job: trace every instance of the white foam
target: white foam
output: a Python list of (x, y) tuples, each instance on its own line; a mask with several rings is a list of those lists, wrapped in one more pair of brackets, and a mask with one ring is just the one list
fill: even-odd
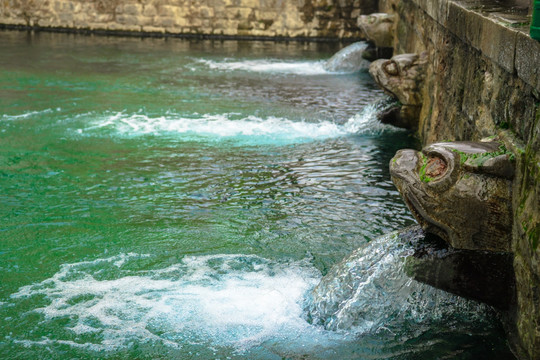
[[(131, 270), (142, 257), (136, 254), (126, 254), (105, 259), (64, 265), (54, 276), (38, 284), (23, 287), (10, 297), (14, 300), (45, 297), (50, 302), (46, 306), (30, 310), (42, 314), (45, 322), (57, 318), (69, 318), (73, 320), (67, 329), (74, 337), (78, 335), (99, 334), (101, 340), (86, 343), (76, 342), (70, 337), (46, 340), (42, 345), (49, 345), (54, 342), (96, 350), (114, 350), (127, 346), (131, 342), (159, 342), (168, 346), (179, 347), (188, 342), (205, 343), (221, 346), (231, 346), (242, 352), (269, 339), (282, 338), (296, 339), (299, 333), (303, 336), (315, 336), (320, 330), (308, 324), (303, 318), (302, 303), (305, 295), (316, 283), (320, 276), (314, 268), (304, 263), (277, 264), (256, 256), (224, 255), (188, 257), (174, 265), (154, 270)], [(41, 344), (27, 339), (15, 339), (20, 342), (36, 345)]]
[(258, 144), (271, 143), (284, 143), (332, 138), (356, 134), (377, 134), (387, 131), (397, 131), (393, 126), (380, 123), (377, 118), (377, 105), (369, 105), (361, 113), (354, 116), (344, 124), (338, 124), (332, 121), (323, 120), (318, 122), (296, 121), (280, 117), (269, 117), (263, 118), (252, 115), (244, 117), (234, 113), (216, 114), (194, 114), (188, 117), (172, 113), (154, 117), (140, 113), (128, 114), (124, 112), (108, 113), (101, 115), (86, 114), (90, 119), (88, 127), (76, 129), (77, 134), (90, 136), (103, 134), (103, 131), (112, 131), (112, 135), (127, 136), (142, 136), (146, 135), (169, 136), (180, 136), (191, 139), (198, 138), (229, 139), (233, 138), (242, 142), (250, 142), (254, 141)]
[(348, 134), (365, 135), (374, 135), (387, 132), (404, 131), (391, 125), (382, 123), (378, 120), (377, 116), (380, 110), (380, 105), (376, 104), (369, 104), (359, 113), (350, 118), (343, 126), (344, 132)]
[(275, 59), (249, 60), (229, 60), (217, 61), (205, 59), (196, 59), (195, 62), (211, 69), (223, 71), (242, 71), (260, 73), (287, 74), (302, 75), (310, 76), (314, 75), (339, 74), (339, 71), (332, 71), (325, 69), (325, 60), (315, 61), (286, 61)]
[(59, 111), (62, 109), (58, 108), (54, 110), (49, 108), (47, 109), (36, 111), (30, 111), (22, 113), (23, 114), (13, 115), (3, 114), (1, 118), (4, 120), (18, 120), (28, 118), (39, 115), (51, 113), (55, 111)]

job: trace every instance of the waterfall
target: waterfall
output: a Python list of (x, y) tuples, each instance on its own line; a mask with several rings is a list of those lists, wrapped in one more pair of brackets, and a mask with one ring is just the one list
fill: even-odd
[(344, 48), (332, 56), (324, 65), (324, 69), (331, 72), (355, 72), (369, 68), (369, 62), (362, 57), (364, 52), (369, 45), (365, 42), (356, 42)]
[(306, 306), (308, 320), (314, 324), (322, 326), (328, 330), (345, 330), (360, 334), (384, 330), (400, 334), (404, 323), (412, 322), (417, 325), (416, 331), (422, 331), (422, 327), (432, 326), (434, 321), (442, 319), (447, 320), (457, 314), (469, 319), (476, 319), (486, 306), (450, 294), (410, 279), (403, 270), (406, 257), (413, 253), (414, 245), (425, 237), (418, 225), (403, 230), (384, 235), (372, 241), (366, 246), (355, 251), (338, 264), (334, 266), (313, 290)]

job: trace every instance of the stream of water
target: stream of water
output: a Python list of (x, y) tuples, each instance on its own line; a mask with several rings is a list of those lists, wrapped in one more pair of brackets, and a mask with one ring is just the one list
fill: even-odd
[[(476, 359), (511, 358), (501, 327), (488, 307), (424, 287), (402, 276), (401, 263), (408, 250), (392, 236), (381, 236), (415, 223), (389, 179), (388, 162), (399, 148), (417, 147), (411, 134), (376, 121), (377, 102), (385, 97), (365, 71), (330, 71), (325, 61), (342, 47), (336, 44), (182, 40), (83, 36), (0, 31), (0, 286), (0, 358), (7, 359), (427, 359), (443, 358)], [(349, 316), (316, 319), (305, 310), (315, 288), (325, 273), (356, 249), (356, 284), (362, 283), (350, 305)]]

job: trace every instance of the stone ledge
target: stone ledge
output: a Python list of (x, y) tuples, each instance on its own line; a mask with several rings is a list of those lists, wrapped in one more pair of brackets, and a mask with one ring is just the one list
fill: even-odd
[(524, 10), (509, 7), (505, 8), (499, 5), (495, 6), (493, 1), (477, 0), (410, 0), (428, 15), (455, 35), (511, 74), (515, 74), (526, 83), (540, 93), (540, 70), (538, 66), (540, 62), (540, 43), (531, 38), (528, 33), (528, 25), (530, 18)]

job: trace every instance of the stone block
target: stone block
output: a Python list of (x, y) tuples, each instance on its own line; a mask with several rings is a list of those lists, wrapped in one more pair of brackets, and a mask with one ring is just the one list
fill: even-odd
[(223, 34), (226, 35), (237, 35), (238, 33), (238, 21), (233, 21), (235, 20), (231, 21), (230, 21), (228, 26), (227, 27), (223, 29)]
[(467, 21), (469, 20), (467, 16), (464, 16), (464, 8), (460, 6), (454, 2), (448, 2), (448, 16), (446, 25), (448, 30), (458, 37), (458, 38), (466, 42), (467, 36)]
[[(49, 27), (54, 26), (54, 23), (52, 18), (47, 18), (43, 19), (40, 19), (39, 25), (45, 27)], [(0, 17), (0, 23), (4, 24), (6, 23), (4, 19)]]
[(519, 32), (516, 37), (516, 48), (515, 67), (518, 76), (525, 82), (533, 87), (536, 91), (540, 92), (540, 43), (530, 38), (529, 34)]
[(124, 14), (116, 16), (116, 21), (120, 24), (130, 26), (135, 26), (139, 25), (139, 17), (133, 15), (129, 15)]
[(142, 26), (146, 26), (153, 25), (153, 17), (151, 17), (142, 16), (138, 17), (139, 20), (138, 25)]
[(54, 0), (53, 7), (53, 11), (59, 12), (57, 11), (62, 11), (63, 6), (63, 2), (58, 0), (56, 0), (55, 2)]
[(449, 14), (449, 2), (447, 1), (440, 1), (436, 3), (438, 3), (437, 12), (437, 17), (436, 19), (440, 24), (444, 25), (447, 23)]
[[(119, 24), (116, 22), (113, 22), (106, 24), (105, 29), (108, 30), (125, 30), (124, 25)], [(100, 28), (102, 28), (101, 26)]]
[(146, 32), (155, 33), (163, 33), (164, 31), (163, 27), (147, 26), (143, 26), (142, 29), (142, 31)]
[(114, 17), (113, 14), (99, 14), (95, 16), (95, 22), (100, 23), (107, 23), (113, 20)]
[(258, 19), (263, 20), (270, 20), (274, 21), (274, 18), (275, 20), (277, 16), (277, 12), (275, 11), (259, 11), (258, 14)]
[(145, 16), (152, 17), (157, 15), (157, 10), (155, 6), (151, 5), (147, 5), (144, 7), (143, 14)]
[(121, 4), (119, 5), (114, 8), (114, 12), (116, 15), (123, 14), (124, 12), (124, 6), (125, 5)]
[(214, 9), (209, 7), (201, 7), (199, 10), (200, 17), (204, 19), (206, 19), (214, 17)]
[(514, 67), (515, 51), (517, 31), (497, 23), (486, 17), (482, 17), (482, 34), (479, 46), (482, 53), (510, 73), (514, 73)]
[(139, 4), (127, 4), (125, 5), (124, 6), (124, 14), (137, 16), (137, 15), (141, 14), (143, 10), (143, 6)]
[(412, 2), (417, 6), (424, 11), (432, 18), (437, 21), (439, 21), (438, 5), (441, 3), (446, 3), (446, 1), (441, 1), (421, 0), (413, 0)]
[(82, 2), (80, 11), (91, 15), (94, 19), (97, 15), (97, 11), (96, 13), (95, 8), (92, 3), (83, 3)]
[(232, 20), (247, 20), (252, 10), (249, 8), (229, 7), (231, 8), (226, 8), (226, 18)]
[(466, 35), (464, 40), (476, 49), (481, 50), (481, 46), (483, 29), (486, 18), (476, 12), (464, 8), (461, 9), (466, 20)]
[(214, 34), (218, 33), (219, 34), (221, 30), (228, 28), (228, 21), (224, 19), (218, 19), (214, 21), (213, 22), (213, 32)]
[(157, 12), (158, 15), (164, 17), (168, 17), (173, 16), (176, 12), (177, 7), (175, 6), (167, 5), (163, 5), (158, 7)]
[(260, 6), (260, 1), (258, 0), (243, 0), (239, 3), (241, 4), (240, 6), (252, 9), (261, 7)]
[(461, 40), (478, 50), (481, 49), (480, 45), (481, 41), (483, 24), (484, 24), (484, 18), (476, 12), (469, 10), (462, 5), (455, 2), (448, 2), (448, 16), (446, 24), (447, 28)]
[(201, 19), (196, 17), (191, 18), (187, 19), (187, 22), (189, 26), (194, 27), (198, 29), (202, 27), (203, 25), (203, 23)]
[(455, 2), (448, 2), (448, 17), (446, 23), (447, 28), (461, 40), (476, 49), (482, 52), (484, 56), (490, 59), (510, 73), (514, 72), (514, 58), (516, 37), (517, 33), (514, 29), (508, 28), (481, 14), (475, 11), (469, 10), (462, 5)]
[(177, 25), (177, 21), (178, 20), (173, 17), (167, 16), (162, 16), (154, 19), (153, 26), (168, 28), (169, 28), (173, 27)]
[(66, 12), (61, 12), (58, 17), (60, 21), (62, 24), (71, 25), (73, 24), (73, 20), (74, 18), (72, 13)]

